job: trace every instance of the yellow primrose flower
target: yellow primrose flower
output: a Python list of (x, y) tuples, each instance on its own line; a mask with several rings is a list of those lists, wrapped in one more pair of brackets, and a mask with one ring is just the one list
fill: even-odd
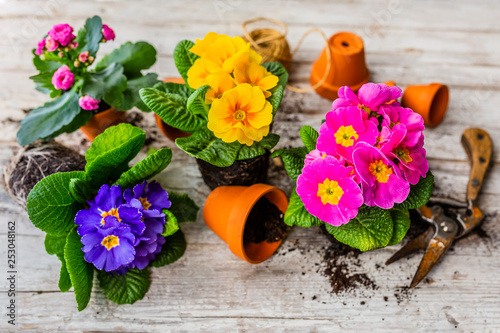
[(225, 92), (235, 87), (236, 85), (231, 75), (223, 71), (211, 74), (206, 77), (205, 83), (209, 85), (211, 89), (206, 92), (205, 97), (205, 104), (211, 104), (215, 98), (216, 99), (220, 98), (223, 94)]
[(250, 44), (245, 42), (241, 37), (237, 36), (235, 37), (223, 36), (217, 39), (206, 48), (206, 52), (204, 53), (204, 57), (207, 61), (207, 69), (212, 73), (223, 70), (229, 73), (233, 73), (235, 58), (244, 52), (251, 52), (253, 61), (260, 63), (262, 61), (262, 57), (258, 55), (254, 50), (250, 50)]
[(220, 35), (214, 32), (208, 32), (203, 39), (204, 40), (196, 39), (195, 45), (189, 50), (189, 51), (201, 57), (203, 56), (206, 51), (207, 47), (219, 38), (224, 37), (229, 37), (225, 35)]
[(208, 71), (208, 67), (206, 59), (202, 58), (198, 58), (190, 68), (187, 73), (187, 83), (191, 88), (196, 89), (206, 84), (205, 80), (211, 72)]
[(261, 141), (263, 137), (269, 133), (270, 125), (272, 121), (272, 106), (266, 99), (261, 89), (257, 87), (253, 87), (249, 84), (241, 84), (232, 89), (225, 92), (220, 99), (214, 99), (208, 115), (208, 129), (212, 131), (216, 137), (221, 138), (224, 142), (231, 143), (235, 141), (250, 146), (256, 141)]
[(266, 70), (266, 68), (254, 62), (249, 61), (250, 55), (247, 53), (242, 53), (236, 60), (233, 73), (235, 81), (238, 84), (247, 83), (260, 88), (264, 93), (265, 97), (267, 98), (271, 96), (271, 92), (267, 91), (275, 87), (278, 84), (279, 78)]

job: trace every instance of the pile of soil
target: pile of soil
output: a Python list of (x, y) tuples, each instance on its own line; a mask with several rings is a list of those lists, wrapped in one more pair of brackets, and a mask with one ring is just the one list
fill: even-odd
[(8, 192), (15, 202), (25, 208), (26, 206), (26, 199), (29, 193), (36, 183), (48, 175), (58, 172), (79, 171), (84, 170), (86, 162), (83, 156), (68, 148), (54, 141), (44, 142), (37, 141), (21, 149), (9, 166), (5, 168), (4, 173), (5, 181)]
[(218, 167), (211, 164), (200, 159), (196, 159), (201, 174), (204, 181), (212, 190), (220, 186), (236, 185), (245, 186), (249, 186), (258, 183), (265, 183), (267, 179), (267, 173), (269, 165), (269, 150), (265, 154), (249, 159), (235, 161), (231, 166), (225, 167)]
[(277, 206), (271, 203), (267, 198), (263, 197), (257, 201), (250, 213), (245, 226), (243, 238), (245, 242), (259, 243), (265, 241), (270, 243), (282, 240), (286, 235), (288, 227), (283, 220), (284, 215)]

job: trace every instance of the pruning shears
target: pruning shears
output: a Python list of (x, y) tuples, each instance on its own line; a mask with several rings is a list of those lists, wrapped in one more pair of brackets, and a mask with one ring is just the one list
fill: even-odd
[(490, 137), (486, 131), (476, 128), (469, 128), (462, 134), (462, 143), (471, 164), (471, 170), (467, 189), (466, 202), (445, 198), (431, 198), (427, 204), (416, 210), (422, 219), (430, 224), (429, 228), (422, 234), (409, 242), (391, 257), (386, 263), (386, 266), (400, 259), (408, 256), (420, 250), (426, 250), (411, 284), (414, 288), (431, 270), (451, 246), (454, 240), (464, 236), (480, 225), (484, 218), (484, 214), (478, 206), (477, 199), (492, 157), (493, 149), (493, 144)]

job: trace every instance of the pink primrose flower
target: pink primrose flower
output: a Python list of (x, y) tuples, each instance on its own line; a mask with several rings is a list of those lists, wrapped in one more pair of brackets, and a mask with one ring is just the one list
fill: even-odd
[(378, 112), (380, 106), (387, 104), (398, 103), (394, 101), (402, 95), (401, 89), (396, 86), (390, 87), (384, 84), (367, 83), (360, 87), (357, 95), (347, 86), (341, 87), (338, 92), (338, 99), (335, 100), (332, 105), (333, 110), (343, 107), (354, 106), (364, 110), (366, 114), (365, 119), (371, 111)]

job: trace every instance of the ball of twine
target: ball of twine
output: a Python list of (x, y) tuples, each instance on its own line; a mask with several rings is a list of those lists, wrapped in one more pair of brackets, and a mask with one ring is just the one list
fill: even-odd
[[(243, 39), (250, 43), (252, 49), (262, 56), (264, 63), (276, 61), (281, 63), (287, 71), (290, 71), (293, 57), (300, 47), (306, 36), (313, 32), (318, 32), (324, 40), (326, 45), (327, 65), (324, 75), (321, 80), (314, 85), (307, 88), (300, 88), (294, 87), (288, 84), (287, 88), (295, 92), (302, 93), (313, 90), (321, 86), (326, 80), (330, 71), (331, 65), (331, 52), (327, 38), (321, 30), (313, 28), (304, 33), (293, 51), (290, 51), (290, 47), (286, 37), (288, 30), (287, 26), (284, 22), (269, 18), (260, 17), (248, 20), (242, 23)], [(248, 32), (247, 25), (260, 21), (266, 21), (277, 25), (281, 27), (284, 32), (269, 28), (261, 28)]]

